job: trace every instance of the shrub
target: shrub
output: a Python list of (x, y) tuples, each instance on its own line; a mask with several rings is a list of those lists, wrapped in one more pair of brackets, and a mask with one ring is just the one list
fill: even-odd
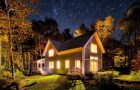
[(133, 70), (130, 74), (130, 79), (133, 80), (140, 80), (140, 69), (138, 72), (134, 71)]
[(20, 79), (26, 78), (25, 77), (25, 76), (22, 72), (17, 69), (16, 68), (15, 77), (15, 78)]
[(110, 71), (105, 71), (105, 73), (113, 76), (114, 77), (119, 76), (119, 72), (114, 70), (108, 70)]
[(12, 79), (12, 73), (9, 71), (3, 70), (2, 73), (2, 77), (5, 79)]
[(94, 79), (95, 78), (95, 74), (93, 72), (90, 72), (86, 73), (86, 76), (90, 79)]

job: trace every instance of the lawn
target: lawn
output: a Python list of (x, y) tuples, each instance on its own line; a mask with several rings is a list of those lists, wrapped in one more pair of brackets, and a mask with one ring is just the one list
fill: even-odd
[[(27, 77), (19, 83), (21, 83), (22, 84), (23, 82), (25, 87), (26, 85), (27, 87), (28, 85), (27, 90), (61, 90), (59, 89), (64, 90), (72, 90), (70, 89), (79, 90), (79, 89), (82, 90), (80, 89), (84, 90), (85, 88), (82, 81), (81, 80), (77, 80), (75, 85), (71, 84), (73, 83), (68, 83), (68, 81), (66, 77), (67, 76), (61, 75), (52, 75), (46, 76), (36, 75), (38, 76), (33, 76)], [(29, 85), (33, 85), (32, 86), (28, 86)]]

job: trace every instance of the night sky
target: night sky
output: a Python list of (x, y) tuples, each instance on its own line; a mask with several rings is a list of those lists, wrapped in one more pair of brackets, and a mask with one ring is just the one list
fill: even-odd
[(85, 25), (89, 27), (92, 23), (94, 23), (99, 18), (104, 18), (109, 15), (111, 15), (115, 18), (115, 22), (117, 22), (119, 18), (122, 18), (126, 13), (128, 8), (131, 4), (135, 2), (135, 0), (40, 0), (42, 1), (35, 6), (40, 8), (40, 12), (37, 14), (32, 16), (32, 19), (38, 20), (41, 19), (43, 20), (46, 16), (54, 18), (58, 23), (59, 24), (59, 28), (61, 31), (66, 28), (70, 28), (72, 31), (76, 29), (82, 23), (87, 24)]

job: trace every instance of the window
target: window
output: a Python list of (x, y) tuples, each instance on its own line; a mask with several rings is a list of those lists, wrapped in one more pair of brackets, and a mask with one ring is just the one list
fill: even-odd
[(54, 63), (55, 62), (51, 61), (49, 63), (49, 69), (54, 69)]
[(92, 43), (91, 44), (91, 52), (93, 53), (97, 53), (97, 45)]
[(93, 60), (98, 60), (98, 57), (94, 56), (90, 56), (90, 59)]
[(76, 68), (80, 68), (81, 67), (80, 60), (75, 60), (75, 66)]
[(60, 69), (60, 61), (57, 61), (57, 69)]
[(42, 65), (43, 68), (45, 66), (43, 62)]
[(65, 68), (70, 68), (69, 61), (70, 60), (65, 60)]
[(50, 57), (54, 56), (54, 50), (52, 49), (50, 49), (48, 53), (49, 54), (49, 58)]

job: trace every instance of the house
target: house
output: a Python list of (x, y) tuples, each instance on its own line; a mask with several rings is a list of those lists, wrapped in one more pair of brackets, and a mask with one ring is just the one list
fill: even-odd
[[(69, 68), (73, 68), (75, 67), (81, 69), (83, 75), (89, 72), (97, 72), (101, 70), (102, 70), (102, 54), (105, 53), (104, 47), (103, 46), (97, 33), (95, 32), (89, 32), (89, 33), (79, 36), (69, 40), (63, 42), (59, 42), (54, 40), (48, 40), (48, 42), (43, 53), (44, 59), (38, 61), (34, 61), (32, 67), (34, 69), (36, 67), (41, 69), (42, 70), (41, 68), (46, 68), (48, 73), (54, 74), (52, 73), (61, 74), (65, 74), (67, 73)], [(37, 69), (32, 72), (40, 71), (38, 70)]]

